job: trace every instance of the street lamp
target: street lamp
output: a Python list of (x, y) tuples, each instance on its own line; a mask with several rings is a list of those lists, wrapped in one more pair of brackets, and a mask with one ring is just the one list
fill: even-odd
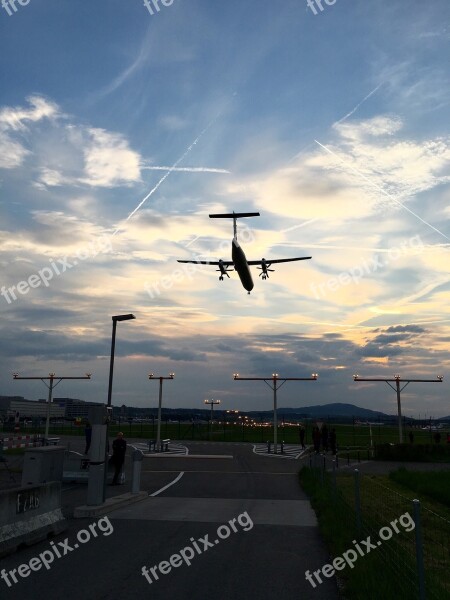
[(175, 373), (170, 373), (168, 377), (156, 376), (153, 373), (149, 374), (149, 379), (159, 379), (160, 384), (159, 389), (158, 417), (157, 426), (157, 432), (156, 447), (158, 450), (160, 445), (161, 431), (161, 419), (162, 397), (162, 392), (163, 380), (167, 379), (174, 379)]
[(132, 320), (136, 318), (133, 314), (126, 314), (124, 315), (120, 315), (112, 316), (112, 320), (113, 324), (112, 329), (112, 341), (111, 346), (110, 367), (109, 376), (108, 395), (107, 406), (110, 407), (111, 405), (112, 388), (113, 376), (114, 359), (115, 351), (115, 344), (116, 334), (117, 322), (121, 321)]
[(129, 313), (130, 314), (118, 315), (112, 316), (112, 331), (111, 352), (110, 359), (109, 382), (108, 387), (107, 410), (108, 415), (106, 426), (105, 451), (104, 455), (105, 459), (104, 464), (104, 473), (103, 496), (103, 503), (105, 500), (106, 492), (107, 472), (108, 456), (109, 420), (110, 414), (112, 411), (111, 402), (112, 394), (113, 372), (114, 365), (115, 347), (116, 334), (117, 322), (132, 320), (136, 318), (133, 314)]

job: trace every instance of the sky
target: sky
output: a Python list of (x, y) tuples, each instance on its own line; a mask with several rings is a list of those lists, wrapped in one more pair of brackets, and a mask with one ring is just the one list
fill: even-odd
[[(233, 373), (251, 377), (306, 377), (318, 372), (318, 381), (288, 382), (279, 392), (278, 405), (293, 407), (344, 402), (395, 414), (395, 393), (384, 383), (354, 382), (352, 376), (422, 378), (444, 377), (443, 384), (410, 384), (402, 395), (403, 414), (417, 418), (449, 416), (450, 274), (450, 141), (449, 0), (350, 0), (321, 1), (276, 0), (169, 0), (144, 4), (142, 0), (99, 0), (87, 2), (29, 0), (28, 4), (0, 6), (0, 141), (1, 355), (0, 394), (44, 399), (47, 390), (40, 381), (13, 381), (13, 371), (22, 376), (79, 376), (92, 372), (92, 381), (62, 381), (55, 394), (106, 403), (113, 314), (134, 313), (136, 320), (118, 323), (112, 404), (156, 407), (158, 387), (147, 375), (176, 375), (164, 384), (164, 406), (201, 408), (205, 399), (220, 399), (222, 409), (269, 410), (273, 396), (264, 382), (233, 382)], [(182, 266), (176, 260), (231, 260), (232, 221), (208, 219), (209, 212), (260, 211), (261, 217), (238, 221), (238, 236), (249, 260), (312, 256), (311, 260), (278, 265), (265, 282), (252, 267), (255, 288), (248, 296), (235, 273), (222, 282), (213, 266)]]

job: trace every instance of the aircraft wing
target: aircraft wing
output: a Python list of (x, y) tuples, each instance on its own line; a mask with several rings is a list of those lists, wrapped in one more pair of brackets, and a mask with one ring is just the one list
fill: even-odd
[(221, 261), (220, 263), (217, 261), (206, 261), (186, 260), (177, 260), (177, 262), (182, 263), (202, 264), (207, 265), (211, 265), (218, 266), (221, 264), (225, 267), (233, 266), (234, 265), (233, 261)]
[[(280, 263), (290, 262), (303, 260), (307, 260), (313, 258), (310, 256), (306, 257), (291, 258), (285, 259), (276, 259), (272, 260), (268, 259), (264, 259), (266, 264), (269, 265)], [(247, 261), (248, 266), (262, 265), (262, 260), (258, 260), (254, 261)]]

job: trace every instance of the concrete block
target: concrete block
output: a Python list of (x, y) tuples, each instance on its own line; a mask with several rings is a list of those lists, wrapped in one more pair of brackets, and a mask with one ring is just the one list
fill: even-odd
[(61, 510), (61, 485), (58, 481), (44, 484), (14, 488), (9, 490), (0, 491), (0, 557), (15, 551), (20, 544), (30, 545), (46, 538), (50, 532), (55, 535), (66, 529), (67, 525)]

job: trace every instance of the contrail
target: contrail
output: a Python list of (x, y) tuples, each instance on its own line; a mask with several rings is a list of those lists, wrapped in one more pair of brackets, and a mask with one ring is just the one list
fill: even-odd
[(181, 167), (173, 168), (166, 166), (143, 166), (142, 170), (167, 171), (168, 170), (172, 172), (192, 172), (213, 173), (228, 174), (232, 173), (229, 170), (217, 168), (193, 167)]
[(301, 228), (319, 220), (321, 220), (321, 218), (317, 217), (318, 218), (313, 218), (309, 220), (298, 225), (293, 226), (283, 230), (280, 230), (279, 233), (285, 233)]
[(338, 121), (336, 122), (332, 125), (333, 127), (341, 123), (346, 120), (355, 113), (364, 102), (370, 98), (373, 94), (377, 92), (379, 88), (384, 84), (382, 83), (381, 83), (373, 90), (355, 107), (346, 115)]
[[(178, 166), (190, 152), (192, 149), (198, 142), (205, 133), (206, 133), (219, 117), (218, 116), (211, 120), (208, 124), (201, 132), (197, 137), (190, 145), (182, 155), (167, 171), (164, 175), (150, 191), (142, 200), (132, 212), (128, 215), (124, 221), (126, 223), (143, 205), (157, 190), (161, 185), (167, 178)], [(117, 228), (112, 235), (116, 235), (120, 230), (120, 228)]]
[(431, 224), (425, 220), (416, 213), (410, 209), (405, 205), (380, 186), (371, 180), (365, 175), (347, 163), (332, 151), (318, 141), (314, 140), (318, 145), (330, 154), (336, 158), (349, 169), (361, 177), (373, 187), (379, 191), (408, 212), (415, 217), (424, 224), (429, 227), (440, 235), (446, 239), (450, 241), (450, 238)]

